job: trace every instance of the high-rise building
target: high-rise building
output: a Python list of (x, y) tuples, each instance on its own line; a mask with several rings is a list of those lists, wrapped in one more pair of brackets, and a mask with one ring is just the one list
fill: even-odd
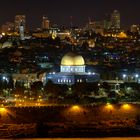
[(50, 27), (50, 23), (49, 19), (45, 16), (43, 16), (42, 21), (42, 29), (49, 29)]
[(111, 15), (111, 27), (115, 29), (120, 29), (120, 13), (116, 10), (115, 9)]
[(16, 15), (15, 18), (15, 31), (19, 32), (19, 28), (21, 24), (21, 22), (24, 27), (25, 30), (26, 20), (26, 16), (24, 15)]
[(104, 29), (107, 30), (111, 28), (111, 25), (110, 14), (105, 14), (103, 22)]

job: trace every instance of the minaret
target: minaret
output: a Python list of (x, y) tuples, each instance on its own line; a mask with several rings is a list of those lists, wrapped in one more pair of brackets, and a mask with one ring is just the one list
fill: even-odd
[(19, 27), (20, 39), (21, 40), (25, 40), (24, 35), (24, 26), (22, 20)]

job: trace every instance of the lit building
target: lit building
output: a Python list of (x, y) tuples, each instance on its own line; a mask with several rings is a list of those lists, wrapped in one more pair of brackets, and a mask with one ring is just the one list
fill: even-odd
[(50, 22), (46, 16), (43, 16), (42, 27), (42, 29), (49, 29), (50, 27)]
[(64, 56), (61, 61), (60, 72), (58, 73), (53, 72), (48, 74), (47, 77), (47, 81), (50, 80), (54, 82), (54, 83), (61, 84), (66, 84), (71, 85), (75, 83), (90, 82), (96, 82), (100, 80), (100, 78), (99, 74), (94, 73), (92, 72), (86, 73), (85, 70), (85, 66), (86, 68), (84, 58), (80, 55), (77, 54), (73, 52), (70, 52), (65, 55)]
[(21, 24), (21, 21), (24, 27), (25, 30), (26, 20), (26, 16), (24, 15), (16, 15), (15, 18), (15, 31), (19, 32), (17, 31), (19, 31), (19, 28)]
[(131, 32), (134, 33), (139, 31), (139, 26), (137, 25), (131, 25)]
[(105, 14), (105, 16), (103, 22), (104, 29), (107, 30), (111, 28), (111, 25), (110, 14)]
[(3, 33), (7, 33), (8, 31), (8, 26), (5, 24), (1, 26), (1, 32)]
[(103, 23), (100, 21), (90, 21), (87, 26), (86, 28), (90, 29), (88, 30), (92, 30), (96, 33), (99, 33), (103, 35)]
[(24, 33), (24, 26), (22, 22), (21, 23), (19, 27), (20, 38), (21, 40), (25, 40)]
[(1, 32), (6, 33), (8, 33), (14, 31), (14, 23), (10, 22), (6, 22), (6, 24), (2, 25), (1, 30)]
[(111, 15), (111, 27), (115, 29), (120, 29), (120, 13), (116, 10), (115, 9)]
[(37, 82), (40, 81), (44, 83), (44, 79), (45, 75), (44, 73), (37, 74), (39, 73), (25, 73), (27, 74), (21, 73), (15, 73), (11, 75), (13, 76), (12, 77), (14, 84), (15, 87), (16, 82), (23, 83), (27, 86), (30, 87), (30, 86), (33, 82)]

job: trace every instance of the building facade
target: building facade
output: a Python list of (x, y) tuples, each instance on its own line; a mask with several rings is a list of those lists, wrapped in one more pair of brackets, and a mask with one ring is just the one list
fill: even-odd
[(45, 29), (43, 30), (48, 29), (50, 28), (50, 23), (49, 19), (45, 16), (43, 16), (42, 21), (42, 29)]
[(116, 10), (115, 9), (111, 15), (111, 27), (115, 29), (120, 29), (120, 13)]
[(15, 18), (15, 31), (18, 32), (19, 32), (19, 28), (21, 24), (21, 22), (24, 27), (25, 30), (26, 20), (26, 16), (24, 15), (16, 15)]

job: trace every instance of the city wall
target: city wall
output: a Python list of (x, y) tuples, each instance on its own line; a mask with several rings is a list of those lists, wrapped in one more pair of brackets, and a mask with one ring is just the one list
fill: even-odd
[(47, 123), (54, 124), (52, 123), (59, 124), (72, 124), (76, 125), (77, 124), (83, 126), (88, 124), (88, 126), (97, 127), (119, 127), (117, 126), (124, 127), (133, 127), (138, 124), (139, 124), (140, 120), (140, 105), (138, 104), (103, 104), (101, 105), (84, 105), (86, 106), (78, 105), (58, 106), (51, 106), (23, 107), (6, 107), (2, 112), (2, 108), (0, 111), (0, 122), (3, 123), (39, 123), (37, 122)]

